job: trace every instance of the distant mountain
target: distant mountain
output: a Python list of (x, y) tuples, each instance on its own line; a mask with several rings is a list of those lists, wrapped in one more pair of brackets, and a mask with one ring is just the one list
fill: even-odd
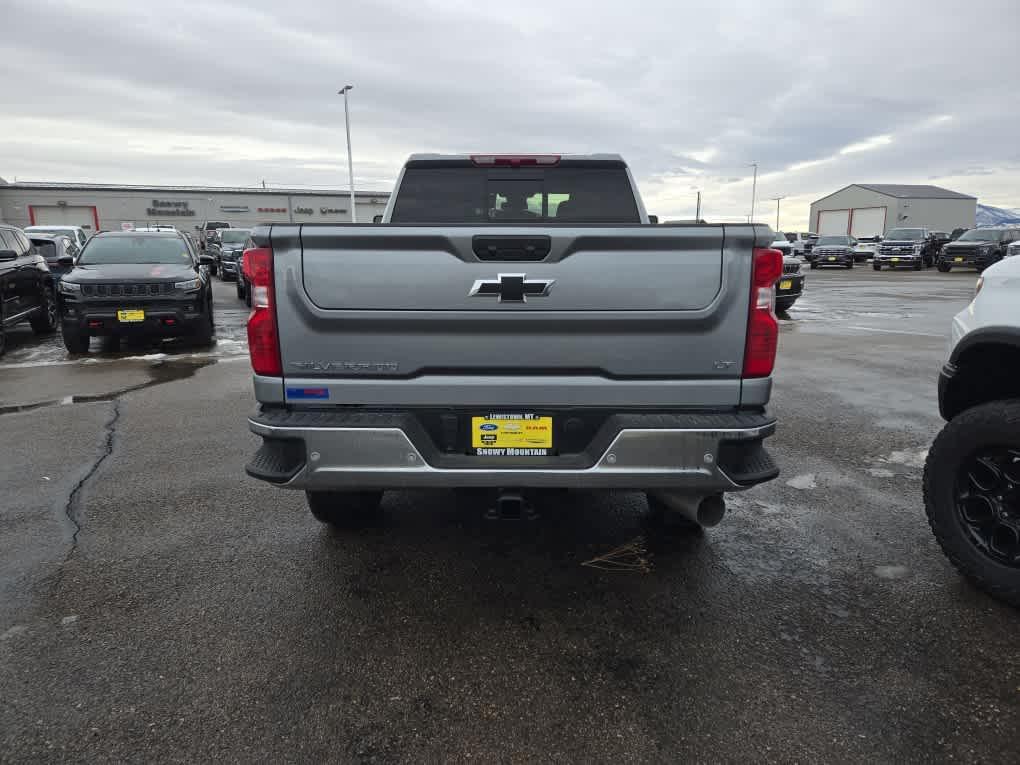
[(1008, 224), (1020, 224), (1020, 210), (1000, 208), (979, 204), (978, 203), (976, 215), (976, 226), (984, 226)]

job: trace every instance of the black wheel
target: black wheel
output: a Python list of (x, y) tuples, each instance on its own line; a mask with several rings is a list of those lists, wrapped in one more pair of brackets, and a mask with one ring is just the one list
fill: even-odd
[(798, 298), (786, 298), (788, 299), (777, 298), (775, 306), (775, 310), (778, 312), (787, 312), (795, 303)]
[(4, 355), (6, 351), (6, 331), (3, 325), (2, 321), (2, 317), (0, 317), (0, 358)]
[(70, 329), (66, 327), (61, 327), (62, 338), (68, 353), (79, 354), (87, 353), (89, 349), (90, 339), (88, 333), (75, 329)]
[(252, 300), (251, 287), (246, 282), (245, 289), (244, 298), (245, 304), (250, 308), (252, 304)]
[(30, 324), (33, 330), (37, 334), (50, 334), (56, 330), (58, 322), (58, 314), (57, 305), (54, 294), (50, 288), (45, 288), (43, 295), (43, 311), (30, 319)]
[(873, 262), (872, 265), (873, 270), (878, 271), (882, 270), (881, 269), (881, 264), (877, 262)]
[(362, 528), (378, 522), (380, 515), (380, 507), (383, 491), (306, 491), (307, 502), (312, 515), (321, 522), (337, 528)]
[(236, 290), (237, 298), (241, 300), (245, 299), (245, 286), (243, 281), (239, 276), (236, 281)]
[(948, 263), (943, 262), (939, 262), (937, 265), (937, 270), (942, 273), (947, 273), (951, 270), (952, 266)]
[(810, 269), (814, 270), (818, 268), (817, 262), (813, 261), (810, 264)]
[(216, 276), (218, 272), (218, 268), (215, 262), (213, 264), (208, 267), (209, 268), (209, 272), (211, 276)]
[(847, 264), (846, 268), (848, 269), (852, 269), (854, 266), (854, 261), (852, 260)]
[(196, 331), (196, 341), (202, 345), (211, 345), (214, 339), (214, 317), (212, 296), (210, 295), (208, 299), (207, 310), (207, 321), (203, 323), (199, 330)]
[(918, 271), (918, 270), (922, 270), (923, 263), (920, 259), (913, 264), (913, 270)]
[(1020, 608), (1020, 399), (987, 403), (965, 411), (946, 425), (936, 439), (927, 458), (924, 476), (924, 497), (928, 521), (943, 551), (958, 570), (977, 586), (997, 598)]

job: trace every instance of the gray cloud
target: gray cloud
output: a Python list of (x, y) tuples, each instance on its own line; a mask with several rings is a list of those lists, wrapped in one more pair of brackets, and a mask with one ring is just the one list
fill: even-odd
[(949, 0), (887, 3), (876, 0), (616, 4), (611, 7), (575, 0), (487, 5), (463, 0), (253, 2), (243, 5), (177, 1), (172, 11), (119, 0), (6, 0), (0, 54), (5, 62), (5, 137), (0, 146), (0, 175), (8, 178), (157, 183), (344, 185), (347, 181), (340, 86), (350, 81), (357, 185), (374, 189), (389, 188), (403, 158), (412, 151), (615, 151), (626, 155), (648, 198), (648, 208), (666, 218), (693, 215), (695, 187), (703, 191), (707, 216), (735, 218), (745, 214), (750, 202), (749, 161), (760, 163), (759, 198), (785, 195), (783, 225), (802, 227), (810, 200), (852, 182), (941, 182), (1003, 206), (1020, 207), (1020, 155), (1013, 132), (1020, 110), (1009, 92), (1018, 72), (1012, 41), (1020, 12), (1010, 0), (979, 0), (968, 5), (968, 17), (982, 20), (980, 35), (957, 32), (958, 4)]

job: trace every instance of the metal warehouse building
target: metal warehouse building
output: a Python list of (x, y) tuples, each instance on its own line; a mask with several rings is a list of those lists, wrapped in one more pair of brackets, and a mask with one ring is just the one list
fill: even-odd
[[(0, 180), (0, 220), (20, 227), (45, 224), (79, 225), (89, 232), (126, 229), (156, 223), (168, 223), (187, 233), (206, 220), (227, 222), (234, 226), (251, 226), (259, 223), (310, 222), (351, 222), (349, 191), (343, 190), (267, 189), (178, 186), (147, 186), (27, 182), (7, 183)], [(389, 192), (355, 192), (357, 221), (370, 223), (375, 215), (382, 213), (389, 197)]]
[(949, 232), (957, 228), (973, 228), (975, 224), (977, 198), (931, 185), (870, 184), (852, 184), (811, 204), (809, 226), (819, 234), (849, 234), (856, 237), (883, 235), (890, 229), (898, 227), (920, 227)]

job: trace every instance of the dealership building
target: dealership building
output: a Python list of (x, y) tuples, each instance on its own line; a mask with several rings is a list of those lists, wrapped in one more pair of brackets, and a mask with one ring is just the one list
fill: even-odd
[[(192, 231), (206, 220), (227, 222), (236, 227), (248, 227), (262, 223), (351, 222), (350, 191), (332, 190), (237, 188), (185, 186), (149, 186), (31, 182), (6, 183), (0, 178), (0, 221), (22, 227), (33, 225), (78, 225), (90, 233), (102, 230), (121, 230), (154, 224), (170, 224), (182, 231)], [(357, 222), (370, 222), (384, 210), (390, 192), (355, 191)]]
[(811, 204), (809, 227), (820, 235), (850, 235), (856, 237), (883, 235), (890, 229), (900, 227), (914, 227), (949, 232), (959, 228), (969, 229), (975, 226), (977, 198), (932, 185), (870, 184), (852, 184)]

